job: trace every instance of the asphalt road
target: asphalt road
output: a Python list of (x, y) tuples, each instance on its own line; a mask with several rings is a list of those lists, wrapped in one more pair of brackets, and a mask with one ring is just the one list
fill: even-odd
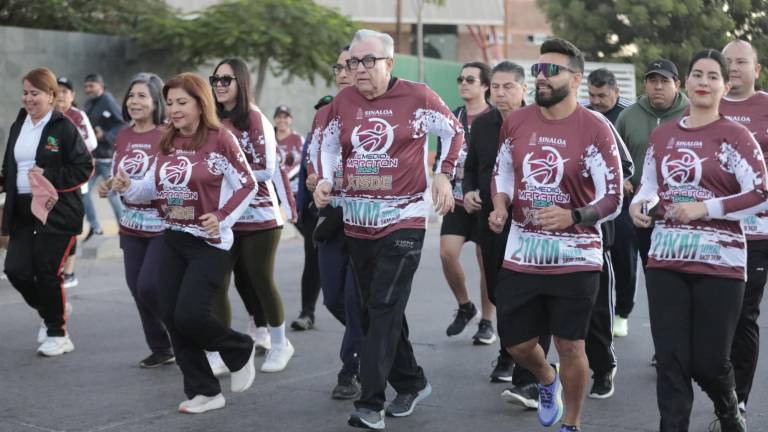
[[(197, 416), (177, 414), (176, 408), (183, 397), (180, 371), (174, 366), (144, 371), (135, 364), (148, 354), (132, 299), (124, 282), (121, 259), (80, 260), (77, 272), (80, 284), (70, 295), (75, 310), (69, 325), (76, 351), (52, 360), (35, 355), (39, 319), (7, 281), (0, 281), (0, 432), (109, 431), (131, 432), (148, 431), (344, 431), (352, 403), (332, 400), (329, 396), (341, 364), (337, 355), (343, 328), (318, 304), (318, 330), (288, 333), (297, 353), (284, 373), (258, 374), (253, 388), (242, 394), (225, 393), (227, 408)], [(387, 419), (388, 431), (543, 431), (534, 412), (526, 412), (499, 399), (504, 384), (491, 384), (488, 379), (498, 348), (471, 345), (472, 328), (459, 337), (447, 338), (444, 332), (452, 317), (456, 306), (440, 270), (437, 230), (430, 228), (407, 312), (416, 353), (433, 387), (433, 392), (408, 419)], [(649, 365), (652, 349), (645, 291), (638, 291), (638, 305), (630, 321), (630, 335), (615, 342), (620, 359), (615, 396), (605, 401), (588, 400), (584, 410), (583, 431), (655, 431), (658, 424), (654, 369)], [(281, 243), (278, 258), (278, 280), (289, 322), (299, 310), (299, 280), (303, 257), (300, 240), (292, 239)], [(768, 363), (763, 355), (753, 392), (748, 420), (750, 431), (768, 431)], [(714, 416), (710, 401), (697, 388), (691, 431), (705, 431)], [(478, 270), (469, 244), (462, 255), (473, 299), (478, 302)], [(246, 314), (234, 288), (230, 290), (235, 328), (246, 329)], [(765, 327), (768, 321), (762, 316), (763, 346), (767, 346)]]

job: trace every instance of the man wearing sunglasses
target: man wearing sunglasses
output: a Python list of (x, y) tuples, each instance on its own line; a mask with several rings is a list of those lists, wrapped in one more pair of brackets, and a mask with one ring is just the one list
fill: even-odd
[[(447, 337), (462, 334), (469, 323), (481, 317), (477, 331), (473, 337), (474, 345), (487, 345), (496, 342), (496, 337), (491, 320), (495, 310), (488, 297), (485, 279), (481, 271), (480, 283), (482, 316), (470, 298), (465, 282), (465, 276), (460, 260), (461, 249), (466, 241), (477, 242), (477, 217), (469, 212), (476, 209), (476, 200), (465, 202), (462, 184), (463, 174), (472, 123), (476, 117), (489, 111), (491, 107), (488, 102), (491, 70), (486, 64), (479, 62), (471, 62), (463, 65), (461, 72), (457, 79), (459, 94), (465, 104), (452, 112), (460, 121), (465, 131), (464, 140), (457, 163), (457, 173), (454, 183), (453, 193), (456, 206), (453, 211), (445, 215), (442, 221), (440, 236), (440, 254), (443, 272), (450, 288), (458, 304), (458, 308), (453, 321), (446, 330)], [(476, 251), (479, 266), (482, 270), (481, 252), (477, 244)], [(441, 152), (442, 142), (438, 140), (437, 153)]]
[[(436, 93), (425, 85), (392, 77), (394, 42), (390, 35), (370, 30), (359, 30), (352, 40), (347, 64), (352, 72), (354, 86), (343, 89), (329, 106), (328, 121), (323, 130), (318, 172), (320, 179), (314, 193), (315, 202), (320, 209), (329, 204), (336, 171), (340, 163), (343, 174), (342, 202), (345, 234), (362, 304), (364, 337), (360, 351), (360, 376), (362, 393), (348, 422), (352, 426), (371, 429), (384, 429), (385, 393), (388, 381), (396, 391), (398, 396), (387, 406), (386, 415), (394, 417), (410, 416), (417, 403), (431, 394), (431, 388), (413, 353), (405, 313), (414, 274), (419, 264), (431, 200), (439, 214), (453, 210), (454, 202), (451, 184), (459, 151), (463, 142), (463, 128)], [(445, 143), (438, 159), (439, 172), (435, 174), (430, 187), (426, 161), (428, 133), (436, 134)]]
[[(589, 371), (584, 342), (603, 267), (603, 255), (600, 223), (615, 218), (619, 212), (622, 196), (622, 167), (617, 144), (606, 118), (578, 104), (576, 93), (582, 79), (584, 66), (584, 55), (570, 42), (555, 37), (541, 45), (539, 61), (530, 68), (536, 84), (536, 104), (509, 113), (502, 127), (496, 173), (492, 181), (494, 211), (489, 216), (490, 229), (500, 234), (509, 218), (511, 223), (502, 269), (499, 273), (495, 293), (499, 331), (502, 342), (517, 363), (532, 372), (539, 381), (538, 417), (542, 425), (549, 426), (563, 420), (560, 432), (579, 431), (581, 412), (587, 385)], [(539, 335), (552, 334), (561, 363), (559, 367), (548, 363), (539, 342)]]

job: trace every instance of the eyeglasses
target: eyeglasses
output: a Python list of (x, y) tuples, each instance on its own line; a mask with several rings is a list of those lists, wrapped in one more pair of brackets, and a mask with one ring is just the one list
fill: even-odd
[(567, 67), (555, 64), (549, 63), (539, 63), (531, 65), (531, 75), (535, 78), (541, 73), (547, 78), (558, 75), (563, 71), (567, 71), (573, 73), (577, 72), (576, 71)]
[(458, 76), (456, 79), (457, 84), (461, 85), (465, 80), (467, 84), (470, 85), (474, 84), (475, 82), (479, 81), (479, 79), (473, 76), (468, 76), (466, 77), (462, 76)]
[(390, 57), (376, 57), (372, 55), (366, 55), (361, 59), (354, 57), (346, 60), (346, 63), (349, 69), (354, 70), (358, 68), (358, 65), (362, 63), (366, 69), (370, 69), (374, 67), (377, 60), (385, 60)]
[(343, 70), (349, 71), (349, 67), (346, 65), (341, 64), (337, 63), (332, 66), (333, 71), (334, 75), (339, 75), (342, 71)]
[(215, 87), (220, 83), (222, 87), (229, 87), (232, 81), (237, 79), (235, 78), (237, 77), (226, 75), (219, 76), (213, 75), (209, 77), (210, 86)]

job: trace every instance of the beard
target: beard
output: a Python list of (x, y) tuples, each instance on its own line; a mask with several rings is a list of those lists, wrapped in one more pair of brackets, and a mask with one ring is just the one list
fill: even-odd
[(557, 104), (564, 100), (570, 93), (570, 89), (567, 84), (560, 87), (556, 88), (549, 86), (551, 90), (549, 97), (542, 95), (537, 87), (535, 95), (535, 100), (536, 104), (544, 108), (548, 108)]

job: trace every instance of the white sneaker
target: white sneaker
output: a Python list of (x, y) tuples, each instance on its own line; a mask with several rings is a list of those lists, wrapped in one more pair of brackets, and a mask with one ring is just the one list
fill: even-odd
[(206, 356), (214, 376), (218, 377), (224, 375), (229, 374), (230, 372), (226, 365), (218, 352), (210, 352), (206, 351)]
[(240, 370), (231, 373), (231, 392), (242, 392), (251, 387), (255, 378), (255, 368), (254, 363), (255, 347), (253, 347), (247, 362)]
[(260, 369), (263, 372), (279, 372), (285, 369), (288, 363), (292, 357), (295, 351), (290, 341), (286, 339), (285, 345), (279, 346), (273, 346), (266, 354), (266, 358)]
[(197, 395), (192, 399), (181, 402), (178, 409), (179, 413), (194, 414), (199, 414), (207, 411), (224, 408), (225, 404), (225, 399), (220, 392), (217, 396), (209, 397), (202, 395)]
[(74, 350), (74, 346), (68, 335), (61, 337), (46, 337), (45, 341), (40, 346), (37, 351), (40, 355), (48, 357), (58, 356), (70, 352)]
[(628, 319), (619, 316), (615, 316), (613, 326), (613, 337), (626, 337), (628, 334)]
[(260, 354), (263, 354), (271, 348), (271, 337), (269, 331), (267, 327), (258, 327), (251, 321), (247, 330), (247, 334), (254, 340), (256, 352)]
[(79, 282), (74, 273), (68, 275), (64, 275), (63, 280), (63, 285), (62, 283), (63, 288), (67, 289), (71, 289), (77, 287), (79, 283)]
[(40, 326), (37, 336), (37, 343), (42, 344), (47, 338), (47, 327), (45, 324), (44, 320), (42, 320)]

